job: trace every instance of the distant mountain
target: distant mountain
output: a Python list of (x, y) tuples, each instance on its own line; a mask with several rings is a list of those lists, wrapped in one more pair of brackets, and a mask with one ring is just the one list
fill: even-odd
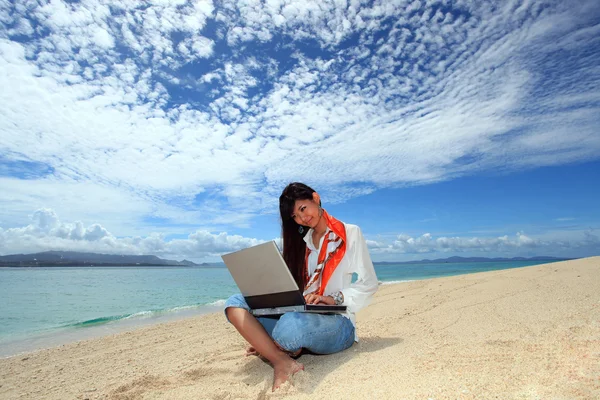
[(522, 261), (557, 261), (570, 260), (574, 258), (561, 258), (546, 256), (536, 256), (528, 258), (523, 257), (503, 258), (472, 257), (463, 257), (453, 256), (453, 257), (429, 260), (431, 259), (425, 259), (417, 261), (393, 262), (374, 262), (375, 265), (396, 264), (406, 264), (429, 263), (454, 263), (477, 262), (499, 262)]
[(0, 256), (0, 266), (87, 266), (133, 266), (137, 265), (152, 266), (201, 266), (189, 260), (180, 261), (164, 259), (151, 255), (117, 255), (63, 251), (48, 251), (32, 254), (20, 254)]
[[(7, 267), (56, 266), (178, 266), (192, 266), (218, 268), (224, 268), (224, 263), (203, 263), (199, 264), (186, 260), (179, 261), (164, 259), (151, 255), (117, 255), (63, 251), (48, 251), (32, 254), (20, 254), (0, 256), (0, 267)], [(398, 264), (435, 263), (493, 262), (528, 261), (557, 261), (571, 259), (543, 256), (539, 256), (527, 258), (523, 257), (503, 258), (469, 257), (454, 257), (438, 259), (425, 259), (418, 261), (392, 262), (374, 262), (375, 265)]]

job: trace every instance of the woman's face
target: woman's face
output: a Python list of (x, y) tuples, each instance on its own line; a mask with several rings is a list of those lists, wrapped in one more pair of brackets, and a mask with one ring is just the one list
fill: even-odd
[(318, 200), (316, 202), (313, 194), (313, 199), (309, 200), (296, 200), (294, 206), (292, 217), (297, 224), (314, 228), (318, 223), (320, 219)]

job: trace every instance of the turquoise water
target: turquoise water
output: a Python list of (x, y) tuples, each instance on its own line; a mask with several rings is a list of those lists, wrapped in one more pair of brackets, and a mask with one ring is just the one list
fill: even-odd
[[(39, 347), (44, 347), (87, 337), (115, 332), (117, 327), (128, 327), (159, 322), (166, 319), (217, 311), (221, 309), (225, 299), (238, 290), (227, 268), (157, 267), (38, 267), (34, 268), (0, 268), (0, 357)], [(438, 264), (398, 264), (376, 265), (378, 279), (384, 283), (415, 280), (534, 265), (544, 262), (523, 262), (452, 263)], [(63, 335), (63, 341), (52, 341), (58, 336)]]
[(429, 279), (438, 277), (451, 276), (472, 273), (523, 267), (542, 264), (556, 261), (512, 261), (508, 262), (481, 262), (459, 263), (426, 263), (404, 264), (384, 264), (376, 265), (376, 270), (378, 278), (381, 282), (386, 282)]

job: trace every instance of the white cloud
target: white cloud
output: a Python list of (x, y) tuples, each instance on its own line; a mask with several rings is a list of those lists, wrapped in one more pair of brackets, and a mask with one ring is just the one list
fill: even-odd
[(93, 40), (95, 44), (101, 47), (108, 49), (114, 47), (115, 43), (113, 37), (104, 29), (98, 26), (94, 31), (93, 36)]
[(146, 237), (135, 236), (131, 237), (117, 237), (99, 224), (95, 223), (85, 228), (81, 220), (74, 223), (61, 222), (55, 212), (50, 209), (40, 209), (33, 213), (30, 224), (24, 227), (4, 229), (0, 227), (0, 254), (4, 255), (8, 254), (31, 253), (51, 250), (60, 251), (69, 251), (92, 252), (111, 254), (128, 254), (132, 255), (151, 254), (166, 258), (205, 260), (213, 260), (222, 254), (242, 249), (263, 242), (262, 240), (234, 235), (228, 235), (225, 231), (217, 234), (202, 230), (194, 231), (185, 239), (166, 240), (162, 234), (154, 233)]
[(583, 249), (593, 252), (597, 250), (600, 245), (600, 239), (590, 229), (569, 235), (565, 232), (554, 232), (548, 238), (530, 236), (518, 231), (514, 236), (505, 235), (496, 237), (472, 237), (460, 236), (449, 237), (443, 236), (435, 237), (428, 233), (415, 237), (405, 234), (400, 234), (391, 243), (385, 240), (368, 240), (367, 244), (374, 259), (403, 260), (407, 257), (414, 259), (438, 257), (446, 257), (454, 255), (494, 257), (501, 256), (528, 256), (551, 255), (565, 257), (573, 257)]
[[(155, 2), (141, 7), (138, 3), (84, 0), (76, 3), (57, 1), (25, 7), (7, 4), (0, 16), (7, 26), (0, 29), (0, 150), (9, 161), (24, 159), (49, 166), (49, 175), (33, 179), (3, 178), (0, 218), (5, 226), (20, 226), (29, 210), (47, 206), (72, 219), (94, 220), (120, 234), (132, 234), (131, 227), (148, 216), (167, 219), (173, 223), (202, 221), (207, 227), (248, 224), (253, 215), (272, 209), (282, 185), (293, 180), (309, 180), (335, 203), (385, 187), (431, 183), (488, 170), (512, 170), (595, 159), (600, 153), (600, 138), (597, 134), (600, 77), (597, 26), (591, 23), (582, 6), (593, 7), (591, 0), (568, 8), (552, 1), (542, 10), (533, 2), (514, 9), (508, 3), (492, 12), (487, 2), (461, 2), (442, 8), (434, 2), (293, 1)], [(214, 35), (205, 27), (214, 22)], [(25, 42), (14, 35), (30, 36)]]
[[(4, 229), (0, 226), (0, 255), (23, 253), (32, 253), (50, 250), (92, 252), (111, 254), (148, 254), (166, 258), (202, 261), (220, 261), (220, 255), (262, 243), (266, 240), (229, 234), (225, 232), (214, 233), (203, 229), (193, 231), (184, 239), (167, 239), (165, 235), (157, 232), (144, 236), (132, 236), (118, 237), (96, 222), (86, 227), (83, 222), (62, 222), (56, 212), (51, 209), (39, 209), (31, 215), (31, 223), (23, 227)], [(568, 232), (564, 231), (550, 232), (536, 237), (519, 232), (512, 236), (483, 237), (447, 236), (435, 237), (428, 233), (415, 237), (405, 234), (396, 235), (393, 240), (367, 239), (367, 244), (374, 261), (385, 260), (397, 261), (457, 255), (470, 256), (480, 255), (488, 257), (501, 256), (551, 255), (568, 257), (579, 251), (596, 252), (600, 246), (600, 238), (593, 229), (583, 231)], [(278, 244), (281, 249), (281, 238), (274, 238)]]

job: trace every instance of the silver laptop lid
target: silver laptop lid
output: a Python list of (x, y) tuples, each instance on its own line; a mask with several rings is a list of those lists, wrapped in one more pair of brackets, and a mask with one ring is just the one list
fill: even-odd
[(245, 297), (254, 296), (298, 290), (298, 287), (274, 241), (270, 241), (265, 243), (221, 256), (223, 260), (230, 272), (241, 292)]

